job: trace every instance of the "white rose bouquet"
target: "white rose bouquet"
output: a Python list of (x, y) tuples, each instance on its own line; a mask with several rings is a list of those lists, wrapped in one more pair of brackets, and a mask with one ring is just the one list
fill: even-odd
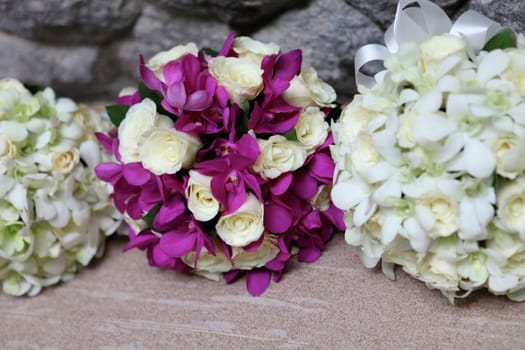
[(54, 92), (49, 87), (33, 95), (19, 81), (12, 79), (0, 80), (0, 279), (3, 283), (4, 292), (14, 295), (36, 295), (45, 287), (63, 281), (69, 281), (80, 268), (87, 265), (93, 258), (102, 254), (106, 237), (115, 232), (120, 224), (120, 215), (112, 206), (108, 197), (111, 187), (96, 178), (93, 167), (108, 157), (101, 152), (94, 134), (96, 130), (108, 130), (109, 122), (104, 122), (97, 113), (66, 98), (55, 98)]
[(149, 264), (160, 268), (195, 273), (215, 280), (222, 278), (229, 282), (246, 273), (247, 289), (253, 295), (259, 295), (265, 291), (271, 280), (278, 281), (292, 253), (297, 253), (300, 261), (312, 262), (318, 259), (325, 244), (337, 228), (343, 229), (343, 214), (329, 200), (334, 164), (328, 153), (332, 138), (327, 121), (336, 97), (334, 90), (319, 78), (313, 68), (301, 68), (301, 50), (282, 53), (277, 45), (263, 43), (247, 37), (235, 38), (231, 35), (219, 53), (206, 49), (200, 50), (193, 44), (182, 45), (156, 55), (139, 66), (142, 80), (136, 93), (120, 97), (107, 111), (117, 129), (108, 135), (99, 135), (99, 140), (115, 157), (116, 161), (101, 164), (96, 168), (97, 176), (113, 185), (115, 205), (125, 216), (130, 225), (128, 249), (135, 247), (147, 250)]
[[(401, 265), (404, 271), (427, 284), (431, 288), (438, 288), (452, 303), (456, 297), (464, 297), (474, 290), (484, 288), (495, 294), (503, 294), (514, 300), (525, 301), (525, 43), (523, 35), (516, 41), (511, 31), (505, 29), (476, 45), (474, 38), (456, 30), (467, 27), (461, 17), (448, 34), (451, 21), (443, 14), (450, 25), (440, 26), (441, 30), (416, 40), (397, 41), (398, 47), (384, 55), (384, 70), (360, 87), (360, 93), (343, 111), (339, 120), (333, 127), (335, 146), (331, 149), (336, 165), (332, 198), (336, 206), (345, 210), (346, 242), (362, 248), (362, 262), (368, 267), (374, 267), (380, 261), (386, 275), (394, 279), (393, 264)], [(406, 27), (407, 14), (401, 2), (393, 29)], [(494, 28), (494, 23), (476, 13), (469, 12), (465, 15), (472, 21)], [(430, 12), (441, 11), (437, 6), (426, 1), (418, 1), (423, 18)]]

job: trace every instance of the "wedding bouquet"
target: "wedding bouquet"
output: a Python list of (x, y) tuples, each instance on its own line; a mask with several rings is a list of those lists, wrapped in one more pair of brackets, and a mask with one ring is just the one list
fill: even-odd
[(301, 68), (301, 50), (282, 53), (277, 45), (264, 43), (245, 37), (234, 38), (231, 34), (219, 53), (206, 49), (200, 50), (192, 43), (158, 53), (146, 63), (141, 57), (140, 71), (141, 80), (138, 91), (119, 97), (117, 104), (107, 108), (109, 116), (118, 128), (107, 135), (98, 134), (100, 142), (115, 157), (116, 162), (103, 163), (95, 169), (99, 178), (112, 184), (114, 203), (130, 224), (128, 249), (136, 247), (147, 251), (149, 264), (164, 269), (195, 273), (214, 280), (223, 278), (229, 283), (242, 274), (247, 274), (247, 290), (253, 295), (259, 295), (265, 291), (271, 280), (278, 281), (291, 255), (297, 252), (299, 261), (312, 262), (318, 259), (324, 246), (337, 228), (343, 229), (342, 212), (331, 204), (329, 198), (334, 166), (328, 152), (332, 139), (326, 119), (334, 106), (335, 91), (319, 78), (313, 68)]
[(110, 157), (102, 154), (94, 135), (95, 130), (108, 130), (109, 122), (104, 122), (97, 113), (66, 98), (56, 99), (53, 91), (49, 87), (33, 95), (19, 81), (12, 79), (0, 80), (0, 278), (3, 282), (3, 292), (14, 295), (36, 295), (44, 287), (63, 281), (70, 280), (80, 268), (87, 265), (94, 257), (102, 254), (105, 238), (116, 230), (120, 223), (120, 215), (112, 206), (108, 197), (111, 187), (97, 179), (93, 171), (96, 164)]
[[(514, 300), (525, 301), (525, 37), (519, 36), (517, 43), (509, 30), (485, 34), (493, 39), (479, 43), (464, 33), (449, 34), (450, 22), (446, 16), (445, 32), (431, 33), (420, 41), (397, 38), (398, 50), (388, 52), (384, 60), (385, 71), (378, 73), (372, 83), (360, 86), (360, 93), (343, 111), (339, 121), (333, 127), (335, 143), (332, 153), (336, 163), (336, 174), (332, 197), (336, 206), (345, 210), (346, 242), (362, 248), (362, 262), (368, 267), (373, 267), (381, 260), (384, 273), (394, 279), (393, 264), (401, 265), (405, 272), (426, 283), (427, 287), (439, 289), (452, 303), (456, 297), (464, 297), (474, 290), (485, 287), (494, 294), (504, 294)], [(497, 30), (493, 23), (475, 12), (467, 12), (470, 23)], [(401, 18), (399, 14), (405, 15), (402, 1), (394, 26), (402, 27), (410, 17)], [(437, 10), (425, 1), (419, 1), (423, 13)], [(452, 30), (469, 26), (460, 18)], [(427, 28), (440, 26), (431, 26), (427, 16)]]

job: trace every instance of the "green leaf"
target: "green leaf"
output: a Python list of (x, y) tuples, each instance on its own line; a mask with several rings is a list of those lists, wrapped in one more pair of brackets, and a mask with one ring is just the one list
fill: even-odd
[(292, 141), (294, 141), (298, 142), (299, 141), (297, 135), (295, 128), (293, 128), (288, 132), (282, 135), (285, 136), (287, 140)]
[(159, 211), (162, 206), (162, 203), (159, 203), (156, 205), (142, 218), (146, 224), (148, 228), (152, 228), (153, 221), (155, 217)]
[(174, 115), (163, 108), (161, 102), (162, 104), (163, 97), (159, 92), (149, 89), (143, 82), (139, 82), (139, 94), (142, 100), (143, 99), (148, 98), (150, 99), (156, 104), (158, 113), (168, 116), (174, 120), (178, 117)]
[(44, 86), (35, 84), (24, 83), (24, 85), (28, 91), (29, 90), (32, 94), (35, 94), (40, 91), (42, 91), (46, 88)]
[(128, 110), (129, 110), (130, 106), (115, 104), (116, 105), (112, 105), (106, 106), (106, 111), (112, 123), (118, 128), (120, 124), (124, 119)]
[(517, 48), (517, 42), (516, 37), (512, 29), (508, 28), (504, 28), (504, 29), (495, 34), (485, 45), (482, 50), (485, 51), (492, 51), (498, 49)]
[(210, 48), (206, 48), (208, 47), (202, 49), (202, 51), (206, 54), (213, 57), (217, 57), (218, 56), (218, 52)]

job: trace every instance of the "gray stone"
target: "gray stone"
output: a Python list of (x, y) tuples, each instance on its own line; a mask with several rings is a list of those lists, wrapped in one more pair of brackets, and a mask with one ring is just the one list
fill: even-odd
[(286, 1), (278, 0), (150, 0), (167, 8), (178, 12), (182, 11), (189, 14), (213, 17), (223, 22), (239, 26), (248, 31), (258, 25), (260, 21), (268, 18), (273, 15), (300, 4), (304, 4), (308, 0), (290, 0)]
[(525, 2), (522, 0), (470, 0), (470, 8), (480, 12), (503, 25), (512, 28), (516, 31), (521, 33), (525, 32)]
[(215, 20), (186, 15), (177, 15), (171, 14), (154, 5), (146, 4), (141, 15), (136, 24), (131, 36), (106, 48), (102, 58), (107, 64), (99, 65), (112, 67), (101, 75), (111, 75), (110, 85), (108, 89), (111, 94), (115, 95), (125, 85), (135, 85), (138, 77), (138, 55), (143, 55), (146, 60), (158, 52), (167, 50), (177, 45), (193, 42), (200, 48), (207, 47), (220, 50), (224, 41), (231, 31), (228, 25)]
[(264, 41), (272, 41), (281, 46), (283, 50), (298, 48), (303, 49), (303, 64), (314, 66), (322, 78), (328, 81), (336, 90), (341, 101), (347, 101), (356, 90), (354, 79), (353, 57), (357, 49), (365, 44), (378, 42), (382, 40), (383, 34), (379, 27), (353, 7), (349, 6), (342, 0), (313, 0), (309, 7), (302, 9), (291, 10), (280, 17), (263, 29), (253, 34), (255, 38)]
[(0, 28), (26, 38), (63, 43), (99, 43), (109, 40), (122, 33), (132, 26), (140, 12), (141, 6), (141, 0), (20, 0), (0, 0)]
[(92, 46), (74, 46), (70, 45), (64, 46), (53, 44), (43, 44), (30, 41), (0, 32), (0, 70), (0, 76), (17, 78), (25, 82), (39, 85), (52, 86), (61, 94), (74, 97), (84, 97), (89, 95), (87, 89), (94, 80), (97, 60), (99, 55), (99, 48)]
[[(378, 0), (374, 1), (366, 0), (344, 0), (350, 5), (360, 10), (364, 14), (370, 18), (384, 30), (391, 24), (395, 16), (398, 0)], [(451, 17), (459, 7), (468, 0), (434, 0), (433, 2), (435, 3), (445, 10)]]

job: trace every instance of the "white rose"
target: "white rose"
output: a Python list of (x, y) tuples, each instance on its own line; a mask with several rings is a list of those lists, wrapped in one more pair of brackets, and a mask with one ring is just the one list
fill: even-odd
[[(205, 247), (201, 250), (196, 269), (194, 273), (212, 280), (220, 280), (222, 273), (230, 271), (232, 269), (232, 265), (222, 250), (221, 246), (215, 245), (215, 255), (211, 255)], [(184, 263), (190, 267), (194, 268), (195, 264), (195, 252), (192, 252), (180, 258)]]
[(239, 58), (250, 60), (260, 66), (261, 63), (265, 56), (273, 55), (274, 54), (278, 54), (280, 50), (279, 46), (273, 43), (264, 43), (245, 36), (241, 36), (234, 39), (233, 45), (232, 47), (234, 52), (238, 54)]
[(411, 109), (399, 116), (399, 127), (396, 134), (399, 146), (403, 148), (411, 148), (417, 145), (413, 132), (413, 125), (414, 121), (419, 114), (416, 110)]
[(304, 67), (301, 71), (300, 75), (293, 78), (290, 83), (290, 87), (283, 93), (283, 99), (291, 105), (299, 107), (315, 106), (316, 105), (320, 107), (335, 107), (333, 103), (337, 97), (335, 90), (328, 84), (320, 79), (315, 69), (311, 67)]
[(255, 195), (251, 194), (246, 195), (246, 199), (242, 206), (235, 212), (231, 214), (222, 216), (216, 225), (217, 233), (222, 240), (232, 247), (244, 247), (258, 240), (264, 232), (264, 208)]
[(209, 69), (211, 74), (218, 82), (218, 84), (226, 88), (232, 100), (240, 106), (244, 105), (247, 100), (253, 99), (259, 94), (263, 87), (263, 81), (262, 77), (263, 71), (257, 64), (247, 60), (231, 57), (224, 57), (220, 56), (211, 59), (209, 63)]
[(254, 165), (253, 169), (263, 177), (273, 179), (278, 177), (284, 173), (296, 170), (302, 166), (306, 159), (306, 151), (299, 143), (287, 140), (283, 135), (273, 135), (267, 140), (257, 139), (261, 152)]
[(525, 237), (525, 186), (523, 186), (523, 178), (519, 178), (518, 181), (513, 181), (506, 184), (499, 188), (496, 196), (497, 216), (506, 229), (513, 232), (519, 232), (522, 239)]
[(427, 258), (421, 263), (418, 270), (420, 279), (424, 281), (430, 287), (439, 289), (443, 292), (454, 292), (459, 290), (459, 284), (460, 276), (458, 272), (458, 267), (457, 263), (450, 262), (435, 254), (429, 254)]
[(141, 102), (130, 107), (124, 119), (121, 123), (118, 129), (119, 148), (119, 152), (124, 163), (136, 162), (140, 161), (139, 142), (143, 134), (157, 125), (159, 117), (157, 113), (155, 103), (151, 100), (147, 98)]
[(155, 128), (144, 134), (142, 145), (140, 149), (140, 160), (143, 166), (154, 174), (158, 175), (169, 174), (175, 174), (182, 168), (189, 168), (194, 164), (197, 153), (202, 145), (199, 139), (189, 134), (172, 129), (167, 129)]
[(54, 151), (50, 153), (51, 165), (52, 169), (60, 172), (61, 173), (66, 174), (70, 172), (73, 168), (79, 161), (79, 153), (78, 149), (70, 149), (65, 151)]
[(438, 69), (442, 61), (446, 58), (453, 55), (458, 55), (466, 59), (467, 59), (466, 44), (465, 40), (450, 34), (444, 34), (442, 35), (434, 36), (421, 43), (420, 48), (421, 59), (419, 63), (424, 71), (431, 74), (435, 73)]
[(186, 190), (186, 195), (188, 199), (188, 208), (193, 214), (196, 220), (203, 221), (208, 221), (212, 219), (217, 215), (220, 206), (218, 201), (212, 196), (210, 185), (211, 177), (203, 175), (191, 169), (189, 173), (189, 178)]
[(355, 95), (352, 102), (343, 108), (339, 122), (340, 127), (337, 128), (333, 131), (341, 135), (339, 138), (341, 142), (352, 142), (358, 134), (366, 128), (369, 122), (375, 115), (373, 112), (363, 107), (363, 95)]
[(183, 56), (187, 54), (190, 54), (197, 57), (198, 55), (198, 50), (197, 46), (193, 43), (189, 43), (185, 45), (178, 45), (167, 51), (163, 51), (158, 53), (149, 60), (146, 65), (159, 79), (163, 78), (162, 72), (165, 65), (172, 61), (174, 61)]
[(274, 259), (278, 255), (280, 250), (277, 245), (277, 236), (270, 234), (265, 234), (264, 240), (255, 252), (246, 252), (243, 248), (235, 247), (232, 248), (232, 259), (235, 267), (239, 269), (248, 270), (264, 266), (268, 262)]
[(496, 173), (509, 179), (513, 179), (522, 174), (525, 168), (525, 157), (523, 157), (525, 150), (525, 143), (516, 136), (514, 135), (506, 135), (508, 136), (501, 137), (496, 140), (492, 146), (493, 152), (496, 158)]
[(502, 75), (509, 80), (514, 84), (515, 88), (521, 97), (525, 97), (525, 52), (522, 48), (521, 50), (515, 50), (506, 52), (510, 56), (510, 61), (509, 65)]
[(379, 162), (381, 158), (374, 145), (373, 146), (372, 137), (368, 134), (359, 134), (356, 138), (352, 146), (351, 161), (353, 166), (356, 171), (363, 174), (367, 169)]
[(302, 111), (295, 127), (298, 141), (311, 153), (327, 139), (329, 126), (325, 119), (325, 114), (317, 107), (308, 107)]
[(0, 158), (6, 157), (7, 158), (15, 158), (17, 151), (16, 146), (6, 137), (0, 134)]

